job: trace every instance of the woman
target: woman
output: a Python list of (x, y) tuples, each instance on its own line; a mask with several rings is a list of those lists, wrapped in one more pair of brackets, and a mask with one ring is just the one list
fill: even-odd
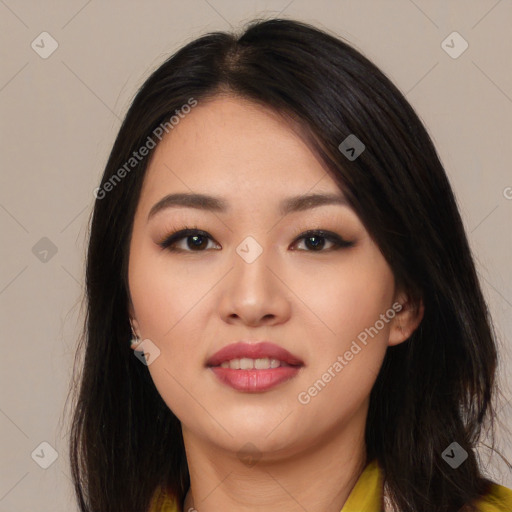
[(398, 510), (404, 512), (511, 511), (512, 491), (484, 478), (474, 453), (482, 427), (492, 423), (497, 354), (495, 341), (463, 227), (447, 177), (425, 128), (400, 92), (371, 62), (342, 41), (304, 23), (276, 19), (253, 22), (242, 35), (211, 33), (186, 45), (157, 69), (139, 90), (118, 134), (96, 195), (87, 262), (87, 310), (85, 358), (71, 436), (71, 462), (80, 511), (300, 510), (331, 512)]

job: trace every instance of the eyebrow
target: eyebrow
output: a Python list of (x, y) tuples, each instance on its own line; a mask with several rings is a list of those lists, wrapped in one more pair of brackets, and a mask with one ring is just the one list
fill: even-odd
[[(177, 208), (181, 207), (192, 208), (208, 211), (221, 213), (225, 213), (229, 211), (228, 203), (223, 198), (203, 194), (193, 193), (177, 193), (167, 195), (154, 204), (148, 215), (148, 221), (159, 212), (168, 208)], [(347, 200), (343, 195), (337, 194), (311, 194), (307, 195), (293, 196), (283, 200), (280, 204), (279, 211), (283, 216), (293, 212), (302, 211), (326, 205), (335, 205), (348, 206)]]

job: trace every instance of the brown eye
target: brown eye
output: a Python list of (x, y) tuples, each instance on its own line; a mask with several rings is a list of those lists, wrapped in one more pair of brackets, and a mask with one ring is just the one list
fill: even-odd
[[(159, 244), (161, 247), (170, 251), (201, 252), (208, 247), (207, 246), (209, 240), (213, 241), (211, 237), (205, 232), (195, 229), (186, 229), (179, 231), (172, 234)], [(185, 240), (185, 248), (177, 246), (180, 241)]]
[[(201, 230), (191, 228), (187, 228), (175, 232), (159, 243), (162, 248), (174, 252), (204, 252), (208, 247), (208, 242), (213, 240), (209, 234)], [(306, 249), (299, 249), (308, 252), (327, 252), (353, 246), (354, 242), (344, 240), (338, 235), (329, 231), (319, 230), (311, 230), (302, 234), (295, 240), (294, 245), (303, 240), (305, 245)], [(184, 246), (178, 247), (184, 240)], [(326, 240), (329, 245), (325, 250)]]
[[(322, 230), (313, 230), (305, 233), (296, 239), (295, 243), (304, 239), (307, 252), (326, 252), (339, 249), (346, 247), (350, 247), (354, 245), (354, 242), (346, 241), (334, 233)], [(328, 250), (323, 250), (325, 246), (326, 240), (332, 245)]]

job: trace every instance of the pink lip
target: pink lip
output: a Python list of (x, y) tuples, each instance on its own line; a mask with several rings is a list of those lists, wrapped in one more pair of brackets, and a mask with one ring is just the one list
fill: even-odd
[(248, 358), (254, 359), (261, 358), (265, 358), (276, 359), (292, 366), (300, 366), (304, 364), (302, 360), (292, 354), (285, 349), (277, 345), (270, 342), (261, 342), (256, 344), (244, 342), (240, 342), (228, 345), (221, 349), (208, 359), (206, 365), (210, 367), (214, 367), (218, 366), (223, 362), (233, 359)]
[[(239, 391), (250, 392), (261, 392), (266, 391), (296, 376), (305, 363), (282, 347), (269, 342), (262, 342), (255, 344), (239, 342), (225, 347), (208, 359), (207, 365), (220, 381)], [(287, 364), (278, 368), (241, 370), (226, 368), (218, 366), (223, 362), (233, 359), (240, 359), (244, 357), (254, 359), (263, 358), (276, 359)]]

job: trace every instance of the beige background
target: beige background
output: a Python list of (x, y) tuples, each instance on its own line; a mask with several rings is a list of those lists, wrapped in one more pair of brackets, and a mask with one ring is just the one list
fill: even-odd
[[(80, 311), (88, 221), (94, 200), (92, 190), (97, 186), (121, 120), (138, 86), (170, 53), (206, 31), (231, 29), (258, 15), (289, 17), (311, 22), (346, 39), (383, 69), (404, 93), (427, 125), (447, 170), (457, 196), (483, 284), (502, 344), (501, 360), (502, 398), (499, 406), (504, 424), (512, 425), (512, 313), (512, 273), (511, 260), (512, 180), (512, 77), (510, 59), (512, 52), (512, 2), (505, 0), (423, 0), (265, 1), (203, 0), (177, 1), (56, 1), (48, 2), (0, 0), (0, 42), (3, 58), (0, 72), (1, 156), (0, 221), (2, 230), (0, 284), (1, 330), (2, 344), (0, 402), (1, 454), (0, 459), (0, 512), (53, 511), (75, 511), (67, 461), (66, 435), (68, 427), (63, 411), (71, 371), (74, 348), (81, 323)], [(467, 50), (454, 60), (442, 49), (441, 42), (455, 30), (470, 44)], [(59, 43), (56, 51), (44, 60), (30, 45), (45, 30)], [(496, 455), (489, 463), (489, 472), (496, 480), (512, 488), (512, 476)], [(45, 440), (59, 453), (56, 462), (44, 470), (32, 459), (49, 457), (50, 448), (37, 448)], [(500, 430), (499, 442), (506, 457), (512, 461), (512, 437)], [(54, 254), (36, 254), (49, 243), (47, 237), (58, 251)]]

